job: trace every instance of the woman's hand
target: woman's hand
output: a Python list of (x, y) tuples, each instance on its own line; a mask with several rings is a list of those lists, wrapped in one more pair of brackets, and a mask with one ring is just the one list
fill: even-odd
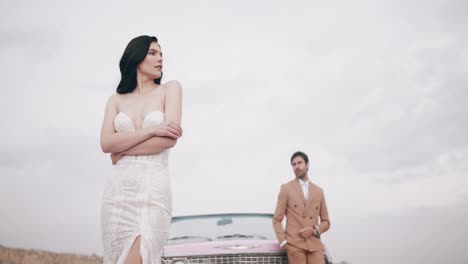
[(182, 136), (182, 129), (180, 125), (174, 122), (170, 121), (165, 121), (160, 124), (154, 127), (153, 128), (153, 132), (154, 136), (163, 137), (168, 137), (173, 139), (177, 139)]
[(114, 165), (122, 158), (123, 154), (121, 153), (113, 153), (110, 155), (112, 162), (113, 166)]

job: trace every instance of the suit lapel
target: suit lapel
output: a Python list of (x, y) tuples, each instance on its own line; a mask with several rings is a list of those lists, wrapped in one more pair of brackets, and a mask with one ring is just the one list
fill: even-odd
[(296, 178), (293, 183), (294, 191), (299, 197), (301, 201), (302, 201), (305, 206), (306, 203), (306, 199), (305, 201), (303, 190), (302, 192), (302, 187), (301, 187), (299, 182)]

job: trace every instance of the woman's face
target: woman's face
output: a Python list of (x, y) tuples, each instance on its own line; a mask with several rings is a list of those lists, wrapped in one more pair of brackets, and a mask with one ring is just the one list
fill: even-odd
[(163, 62), (161, 49), (159, 45), (155, 42), (151, 42), (148, 52), (145, 58), (137, 67), (137, 71), (141, 74), (149, 77), (152, 79), (157, 79), (161, 77), (162, 71), (162, 62)]

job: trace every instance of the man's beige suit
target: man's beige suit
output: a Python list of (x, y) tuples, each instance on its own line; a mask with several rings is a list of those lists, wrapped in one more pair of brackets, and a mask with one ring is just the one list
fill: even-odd
[[(283, 185), (282, 184), (273, 220), (274, 229), (280, 244), (286, 239), (288, 244), (309, 252), (320, 251), (325, 250), (321, 242), (320, 238), (313, 236), (307, 239), (303, 238), (298, 232), (305, 227), (314, 227), (316, 224), (322, 234), (328, 230), (330, 226), (330, 222), (326, 203), (322, 189), (316, 185), (309, 182), (309, 196), (306, 202), (299, 180), (295, 179)], [(286, 217), (286, 227), (284, 231), (282, 222), (285, 215)]]

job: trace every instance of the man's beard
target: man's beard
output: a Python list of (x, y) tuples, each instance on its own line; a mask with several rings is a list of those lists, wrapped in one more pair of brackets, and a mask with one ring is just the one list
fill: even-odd
[(306, 173), (305, 172), (300, 170), (300, 171), (295, 172), (297, 178), (303, 179), (305, 177)]

